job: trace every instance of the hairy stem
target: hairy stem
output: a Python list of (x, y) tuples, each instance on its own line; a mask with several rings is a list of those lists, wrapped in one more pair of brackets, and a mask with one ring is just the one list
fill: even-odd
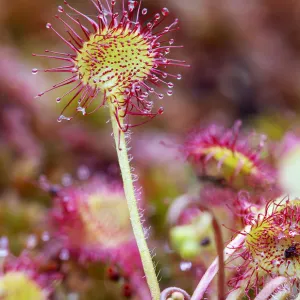
[(111, 120), (118, 158), (122, 176), (125, 194), (129, 211), (133, 231), (137, 244), (141, 258), (146, 278), (151, 294), (153, 300), (160, 300), (160, 291), (153, 263), (150, 252), (147, 245), (144, 231), (140, 217), (140, 213), (138, 209), (137, 200), (136, 200), (131, 170), (128, 155), (125, 135), (123, 131), (119, 130), (119, 125), (123, 127), (123, 118), (119, 117), (120, 124), (118, 124), (115, 114), (115, 109), (113, 104), (110, 104), (110, 112)]
[[(198, 285), (191, 298), (191, 300), (199, 300), (203, 299), (204, 294), (212, 280), (217, 273), (219, 269), (219, 260), (220, 259), (216, 258), (207, 270), (201, 279)], [(241, 234), (238, 234), (234, 240), (230, 242), (224, 250), (224, 261), (226, 261), (236, 250), (243, 242), (245, 239), (245, 235)], [(245, 228), (248, 229), (248, 227)]]

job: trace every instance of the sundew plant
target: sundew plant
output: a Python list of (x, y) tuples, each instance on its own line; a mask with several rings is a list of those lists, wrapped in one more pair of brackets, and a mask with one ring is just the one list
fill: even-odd
[[(290, 39), (290, 29), (295, 37), (292, 17), (298, 10), (292, 4), (268, 3), (238, 4), (233, 0), (222, 3), (216, 0), (193, 1), (101, 0), (62, 0), (55, 13), (50, 0), (42, 3), (33, 0), (25, 5), (19, 0), (17, 4), (5, 2), (0, 17), (5, 46), (0, 44), (0, 223), (0, 300), (101, 300), (105, 299), (160, 300), (235, 300), (300, 300), (300, 139), (299, 120), (300, 106), (297, 70), (300, 54), (296, 41)], [(28, 65), (33, 65), (32, 76), (28, 76)], [(18, 26), (18, 19), (22, 17), (22, 31)]]
[[(168, 8), (164, 8), (152, 17), (144, 26), (140, 20), (140, 16), (147, 14), (147, 9), (141, 7), (141, 2), (136, 1), (122, 2), (122, 9), (120, 13), (115, 11), (116, 0), (103, 5), (100, 1), (92, 1), (98, 14), (96, 21), (81, 13), (64, 1), (65, 6), (70, 10), (76, 12), (88, 21), (93, 29), (91, 30), (84, 26), (79, 20), (75, 19), (59, 5), (58, 12), (63, 14), (70, 18), (81, 30), (82, 38), (75, 29), (60, 17), (55, 16), (65, 24), (70, 41), (61, 36), (49, 22), (45, 27), (51, 29), (67, 44), (74, 54), (63, 53), (52, 55), (52, 51), (45, 57), (66, 61), (69, 65), (43, 71), (48, 72), (66, 72), (73, 75), (45, 92), (39, 93), (38, 97), (42, 96), (47, 92), (65, 85), (74, 83), (75, 87), (61, 97), (55, 100), (59, 102), (67, 95), (74, 93), (62, 113), (70, 106), (74, 100), (78, 103), (77, 110), (85, 115), (87, 110), (93, 101), (98, 100), (98, 94), (103, 94), (97, 109), (104, 105), (110, 109), (111, 120), (123, 182), (126, 199), (128, 204), (129, 214), (149, 288), (153, 299), (159, 299), (160, 293), (150, 252), (146, 244), (145, 235), (140, 218), (127, 151), (126, 139), (125, 135), (129, 128), (135, 126), (128, 120), (129, 116), (145, 116), (151, 118), (163, 113), (163, 108), (159, 108), (157, 112), (153, 113), (153, 102), (148, 99), (150, 93), (154, 93), (160, 100), (165, 96), (155, 91), (155, 84), (160, 83), (165, 84), (167, 88), (172, 89), (174, 84), (164, 80), (168, 75), (165, 71), (165, 67), (172, 65), (186, 66), (183, 61), (167, 58), (171, 48), (175, 47), (172, 39), (161, 45), (161, 39), (171, 32), (178, 29), (178, 18), (169, 25), (160, 29), (159, 26), (169, 14)], [(57, 121), (69, 120), (73, 117), (66, 117), (61, 114)], [(181, 75), (171, 75), (177, 79), (181, 79)], [(167, 94), (172, 96), (172, 90), (168, 90)], [(38, 69), (33, 69), (33, 74), (37, 73)]]

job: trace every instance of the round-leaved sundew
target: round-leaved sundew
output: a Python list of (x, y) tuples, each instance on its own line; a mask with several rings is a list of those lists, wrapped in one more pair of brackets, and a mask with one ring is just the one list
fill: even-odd
[(54, 287), (62, 280), (62, 274), (56, 269), (51, 271), (46, 269), (47, 263), (45, 257), (37, 255), (34, 259), (28, 251), (23, 251), (18, 258), (9, 253), (2, 262), (2, 268), (0, 276), (0, 298), (4, 300), (25, 300), (29, 299), (34, 300), (45, 300), (51, 298), (54, 291)]
[[(168, 8), (163, 8), (160, 13), (149, 16), (147, 9), (141, 7), (141, 1), (128, 1), (127, 5), (122, 0), (122, 9), (119, 13), (116, 8), (116, 1), (102, 3), (100, 0), (91, 0), (97, 11), (97, 21), (73, 8), (68, 2), (64, 1), (65, 5), (71, 13), (67, 12), (62, 6), (58, 6), (58, 12), (66, 18), (56, 15), (66, 28), (66, 36), (62, 35), (48, 22), (46, 28), (53, 30), (65, 43), (71, 49), (70, 53), (65, 53), (47, 50), (45, 55), (32, 54), (36, 56), (40, 56), (65, 62), (64, 66), (43, 70), (33, 69), (31, 73), (36, 74), (40, 71), (49, 72), (70, 73), (70, 77), (54, 85), (46, 91), (39, 93), (37, 97), (41, 97), (47, 92), (66, 85), (74, 84), (68, 92), (56, 99), (58, 103), (66, 98), (67, 102), (58, 120), (70, 120), (77, 112), (69, 114), (65, 111), (77, 101), (76, 111), (84, 115), (90, 113), (107, 104), (112, 105), (121, 131), (127, 131), (129, 127), (137, 126), (129, 123), (127, 117), (131, 115), (147, 117), (148, 120), (163, 112), (163, 107), (158, 108), (154, 113), (153, 102), (148, 95), (153, 94), (159, 99), (163, 99), (165, 95), (155, 90), (158, 85), (165, 85), (167, 95), (172, 96), (173, 80), (181, 80), (181, 74), (172, 74), (166, 71), (168, 66), (188, 66), (185, 61), (173, 59), (167, 57), (171, 49), (183, 47), (174, 45), (174, 40), (165, 36), (179, 29), (177, 19), (167, 26), (161, 25), (169, 15)], [(79, 19), (74, 17), (74, 13), (80, 16), (90, 24), (89, 28), (82, 23)], [(99, 103), (94, 103), (96, 99), (100, 99)], [(100, 92), (102, 97), (97, 97)], [(70, 24), (65, 20), (69, 20)]]
[(241, 125), (241, 121), (236, 121), (232, 129), (227, 129), (221, 126), (213, 125), (196, 131), (190, 134), (182, 148), (184, 154), (193, 165), (197, 171), (200, 179), (216, 182), (225, 183), (238, 188), (260, 187), (272, 184), (274, 180), (273, 172), (266, 162), (263, 158), (265, 147), (265, 136), (261, 135), (259, 140), (255, 145), (249, 136), (242, 134), (240, 129)]
[(67, 187), (60, 190), (55, 197), (55, 204), (52, 210), (51, 217), (57, 238), (64, 241), (63, 247), (83, 261), (94, 260), (109, 260), (112, 256), (117, 257), (116, 253), (122, 253), (121, 249), (127, 245), (134, 243), (134, 237), (132, 231), (124, 193), (122, 186), (118, 183), (109, 183), (104, 179), (94, 178), (84, 185)]
[(234, 288), (242, 288), (247, 293), (252, 290), (257, 294), (259, 291), (270, 278), (281, 276), (288, 278), (292, 283), (300, 277), (300, 200), (297, 198), (290, 200), (285, 198), (280, 201), (271, 201), (266, 205), (264, 213), (259, 213), (256, 219), (251, 222), (250, 229), (246, 232), (242, 232), (246, 237), (243, 245), (238, 248), (234, 258), (235, 264), (234, 268), (236, 272), (235, 276), (229, 280), (229, 285)]
[[(166, 67), (173, 66), (187, 67), (186, 61), (168, 58), (171, 49), (183, 47), (174, 45), (174, 40), (170, 35), (179, 29), (177, 19), (165, 26), (164, 21), (169, 15), (169, 10), (165, 7), (158, 13), (148, 16), (148, 10), (142, 7), (142, 2), (133, 0), (120, 0), (121, 10), (116, 9), (117, 1), (102, 0), (90, 0), (96, 9), (97, 16), (95, 20), (73, 8), (68, 2), (64, 0), (65, 8), (59, 5), (56, 18), (62, 22), (66, 30), (66, 35), (61, 34), (49, 23), (45, 26), (59, 36), (70, 49), (69, 53), (46, 50), (46, 54), (42, 55), (32, 54), (36, 56), (40, 56), (64, 62), (64, 66), (42, 70), (46, 72), (65, 73), (71, 74), (68, 78), (56, 84), (46, 91), (39, 93), (37, 97), (41, 97), (47, 92), (72, 84), (71, 89), (57, 99), (57, 102), (65, 101), (67, 102), (57, 121), (72, 119), (75, 114), (80, 112), (84, 115), (91, 113), (103, 106), (108, 106), (124, 188), (131, 223), (141, 258), (145, 274), (152, 298), (156, 300), (160, 299), (160, 291), (151, 254), (146, 243), (145, 230), (142, 225), (140, 213), (138, 207), (127, 150), (126, 133), (130, 128), (144, 123), (163, 113), (163, 108), (154, 109), (151, 93), (159, 99), (164, 99), (164, 94), (156, 90), (159, 85), (165, 85), (167, 95), (172, 96), (173, 80), (181, 80), (181, 74), (172, 74)], [(131, 123), (130, 116), (141, 116), (142, 120)], [(36, 74), (41, 70), (34, 68), (31, 73)], [(72, 113), (67, 112), (73, 109), (74, 103), (77, 109)], [(75, 16), (81, 17), (85, 23)]]

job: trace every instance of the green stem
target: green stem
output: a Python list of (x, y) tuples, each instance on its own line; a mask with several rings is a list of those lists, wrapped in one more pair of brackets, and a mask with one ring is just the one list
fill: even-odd
[[(110, 113), (116, 147), (118, 158), (122, 176), (125, 194), (129, 211), (133, 231), (138, 247), (147, 281), (151, 294), (153, 300), (160, 300), (160, 291), (153, 263), (150, 252), (147, 245), (143, 227), (140, 218), (140, 213), (138, 209), (137, 201), (135, 195), (131, 171), (128, 155), (125, 135), (123, 131), (119, 130), (119, 126), (115, 114), (115, 109), (113, 104), (109, 104), (110, 109)], [(123, 118), (119, 117), (120, 125), (123, 126)]]

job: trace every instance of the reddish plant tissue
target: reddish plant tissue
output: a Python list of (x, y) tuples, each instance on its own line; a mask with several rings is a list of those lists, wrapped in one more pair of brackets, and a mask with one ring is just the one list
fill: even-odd
[(62, 279), (61, 274), (56, 270), (49, 269), (45, 268), (47, 262), (45, 258), (41, 257), (34, 257), (25, 251), (18, 257), (15, 257), (11, 255), (7, 256), (3, 264), (0, 276), (0, 282), (1, 292), (4, 297), (3, 299), (17, 299), (24, 300), (28, 299), (37, 300), (44, 300), (48, 299), (54, 291), (55, 285), (59, 283)]
[[(92, 299), (170, 300), (233, 299), (299, 299), (300, 255), (300, 151), (298, 70), (300, 58), (300, 50), (292, 24), (287, 16), (294, 15), (296, 1), (258, 1), (220, 1), (216, 0), (188, 1), (170, 0), (148, 1), (149, 9), (144, 8), (141, 0), (62, 0), (53, 23), (47, 23), (43, 31), (34, 29), (34, 36), (30, 37), (30, 22), (22, 22), (21, 16), (32, 16), (32, 7), (42, 20), (48, 13), (46, 0), (39, 12), (39, 0), (23, 1), (6, 1), (0, 11), (0, 26), (4, 27), (3, 36), (10, 46), (0, 46), (0, 295), (0, 300)], [(182, 58), (182, 46), (175, 43), (175, 35), (179, 28), (179, 20), (161, 3), (166, 3), (181, 15), (184, 27), (181, 38), (186, 38), (188, 60), (193, 62), (194, 76), (182, 84), (179, 96), (170, 98), (171, 115), (166, 113), (161, 123), (140, 128), (132, 144), (134, 150), (129, 154), (130, 128), (146, 123), (164, 112), (161, 100), (173, 95), (174, 84), (183, 77), (179, 73), (187, 64)], [(50, 48), (41, 54), (32, 54), (42, 66), (32, 69), (32, 74), (50, 73), (58, 83), (51, 83), (51, 76), (42, 76), (50, 86), (47, 90), (37, 76), (28, 78), (23, 73), (27, 67), (22, 50), (28, 51), (37, 34), (45, 34), (51, 39), (62, 44), (60, 50)], [(87, 115), (104, 108), (110, 112), (114, 143), (96, 114), (77, 124), (53, 124), (53, 106), (46, 107), (31, 98), (35, 93), (37, 99), (52, 95), (63, 108), (58, 121), (70, 120), (76, 116)], [(74, 8), (78, 4), (87, 9), (84, 13)], [(119, 165), (112, 149), (114, 144), (117, 151)]]
[(238, 248), (236, 254), (234, 255), (235, 259), (242, 259), (243, 263), (237, 268), (235, 266), (236, 275), (229, 280), (229, 285), (234, 288), (240, 287), (247, 293), (252, 290), (257, 294), (264, 285), (268, 278), (274, 278), (280, 276), (287, 277), (291, 282), (295, 281), (299, 278), (300, 266), (299, 254), (300, 218), (299, 199), (294, 199), (288, 200), (284, 198), (280, 201), (271, 201), (266, 205), (264, 213), (260, 213), (251, 223), (249, 232), (240, 232), (246, 236), (244, 244)]
[(50, 212), (51, 222), (53, 225), (53, 236), (59, 243), (60, 252), (59, 255), (60, 259), (67, 260), (71, 259), (76, 261), (83, 265), (89, 263), (102, 262), (109, 265), (107, 272), (108, 278), (114, 281), (125, 281), (123, 286), (125, 294), (129, 294), (129, 286), (132, 294), (142, 292), (147, 296), (148, 291), (145, 285), (144, 275), (140, 258), (136, 243), (134, 239), (125, 197), (123, 189), (119, 182), (106, 179), (103, 177), (94, 177), (85, 183), (75, 184), (58, 190), (54, 195), (54, 206)]
[(228, 184), (240, 187), (251, 184), (257, 186), (272, 184), (273, 179), (271, 175), (270, 169), (262, 158), (262, 154), (264, 149), (265, 136), (262, 135), (257, 146), (253, 145), (251, 139), (240, 132), (240, 128), (242, 123), (237, 120), (232, 129), (227, 129), (221, 126), (214, 125), (195, 131), (189, 135), (183, 147), (183, 152), (192, 163), (198, 171), (200, 175), (206, 176), (209, 178), (217, 178), (224, 179)]
[[(56, 84), (49, 90), (39, 93), (38, 97), (42, 97), (45, 93), (66, 85), (74, 85), (69, 91), (57, 99), (57, 102), (68, 99), (58, 121), (69, 120), (73, 117), (64, 115), (69, 107), (76, 103), (76, 111), (83, 114), (90, 113), (109, 103), (114, 105), (116, 118), (131, 116), (145, 116), (151, 119), (157, 115), (163, 113), (163, 107), (159, 108), (156, 112), (152, 112), (153, 102), (149, 97), (152, 93), (159, 99), (164, 99), (164, 94), (156, 91), (157, 86), (163, 85), (167, 89), (166, 94), (172, 96), (173, 82), (168, 80), (181, 80), (181, 74), (172, 74), (167, 71), (167, 66), (186, 66), (185, 61), (168, 58), (171, 49), (183, 47), (174, 45), (174, 39), (165, 37), (178, 29), (178, 18), (170, 24), (162, 26), (169, 14), (169, 10), (165, 7), (158, 13), (147, 17), (147, 9), (141, 7), (141, 2), (135, 1), (128, 1), (127, 5), (122, 0), (122, 9), (119, 13), (116, 8), (116, 1), (102, 3), (98, 0), (91, 0), (98, 14), (95, 20), (73, 8), (67, 1), (63, 1), (69, 13), (62, 6), (58, 6), (58, 12), (66, 17), (67, 21), (59, 15), (55, 17), (62, 22), (66, 29), (67, 36), (61, 35), (50, 22), (45, 27), (51, 29), (69, 48), (72, 53), (65, 53), (54, 51), (46, 50), (46, 55), (33, 55), (61, 61), (66, 64), (56, 68), (42, 70), (46, 72), (69, 73), (70, 77)], [(73, 13), (77, 14), (90, 24), (89, 29), (78, 19), (73, 17)], [(125, 121), (126, 125), (119, 127), (125, 132), (132, 125)], [(99, 97), (99, 93), (104, 95), (98, 104), (94, 103)], [(31, 73), (36, 74), (41, 70), (33, 69)], [(86, 111), (89, 107), (93, 107), (90, 111)]]

